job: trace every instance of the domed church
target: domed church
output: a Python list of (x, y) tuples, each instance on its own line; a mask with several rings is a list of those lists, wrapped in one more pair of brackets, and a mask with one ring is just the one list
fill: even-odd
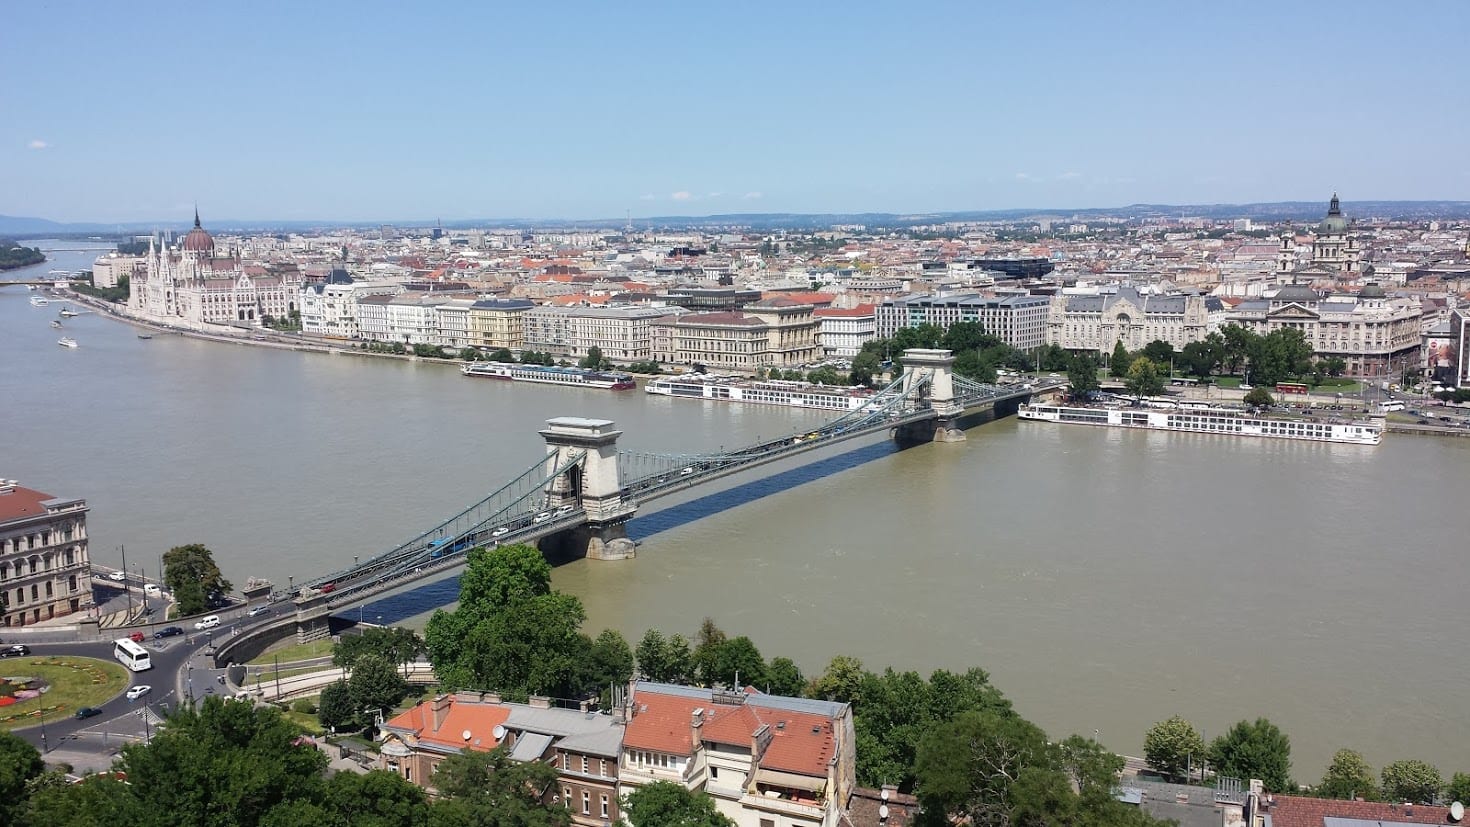
[(196, 208), (193, 227), (176, 247), (171, 247), (151, 240), (146, 262), (146, 272), (134, 276), (130, 284), (129, 309), (158, 321), (260, 327), (265, 316), (281, 318), (296, 310), (302, 283), (299, 277), (248, 273), (236, 252), (217, 256), (215, 240), (202, 226)]
[(1299, 268), (1294, 234), (1289, 230), (1281, 236), (1281, 245), (1278, 255), (1278, 272), (1284, 275), (1295, 275), (1299, 281), (1310, 283), (1315, 278), (1324, 276), (1336, 278), (1344, 274), (1354, 274), (1360, 271), (1362, 251), (1347, 219), (1342, 213), (1338, 196), (1335, 192), (1331, 198), (1326, 216), (1313, 230), (1309, 263)]

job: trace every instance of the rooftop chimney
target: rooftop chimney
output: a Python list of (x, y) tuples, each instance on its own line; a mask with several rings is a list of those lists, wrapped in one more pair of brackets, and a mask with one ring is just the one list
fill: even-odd
[(551, 706), (551, 699), (547, 696), (531, 695), (528, 700), (528, 707), (540, 709), (549, 709)]
[(690, 730), (691, 736), (691, 746), (694, 751), (698, 751), (702, 742), (702, 727), (704, 710), (702, 707), (694, 709), (691, 716)]
[(448, 694), (437, 695), (433, 700), (431, 708), (432, 718), (432, 729), (436, 732), (440, 729), (444, 722), (451, 707), (452, 696)]

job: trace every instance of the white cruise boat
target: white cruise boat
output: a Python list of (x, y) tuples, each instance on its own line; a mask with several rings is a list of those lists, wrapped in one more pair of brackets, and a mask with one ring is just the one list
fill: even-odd
[(1383, 422), (1339, 419), (1295, 419), (1255, 416), (1231, 410), (1215, 408), (1193, 409), (1160, 409), (1141, 407), (1100, 407), (1029, 404), (1019, 407), (1018, 419), (1069, 424), (1094, 425), (1157, 430), (1371, 445), (1381, 443), (1384, 430)]
[(38, 295), (34, 295), (29, 298), (30, 305), (37, 307), (44, 307), (49, 305), (50, 303), (49, 299), (44, 296)]
[(678, 398), (697, 399), (837, 411), (850, 411), (862, 409), (874, 392), (868, 388), (817, 385), (802, 381), (784, 380), (750, 380), (731, 375), (709, 374), (693, 374), (684, 376), (655, 378), (644, 385), (647, 393)]
[(637, 384), (631, 374), (611, 371), (600, 371), (582, 368), (534, 365), (497, 362), (476, 362), (463, 365), (461, 371), (463, 375), (504, 380), (619, 390), (633, 389)]
[(76, 340), (70, 337), (63, 337), (58, 340), (57, 344), (63, 347), (70, 348), (77, 348), (78, 344)]

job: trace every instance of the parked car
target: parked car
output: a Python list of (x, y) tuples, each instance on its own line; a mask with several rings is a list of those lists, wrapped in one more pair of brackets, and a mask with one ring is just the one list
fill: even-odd
[(129, 700), (135, 700), (151, 692), (151, 685), (135, 685), (127, 691), (126, 696)]
[(222, 619), (217, 615), (211, 615), (202, 619), (194, 624), (194, 628), (201, 630), (211, 629), (220, 625)]
[(161, 639), (185, 634), (185, 630), (181, 627), (177, 626), (170, 626), (155, 631), (154, 636), (155, 639)]
[(103, 710), (96, 707), (80, 707), (74, 715), (74, 719), (82, 720), (102, 714)]
[(22, 644), (13, 644), (0, 649), (0, 657), (15, 657), (28, 656), (30, 652), (29, 646)]
[(145, 639), (144, 633), (140, 631), (135, 631), (128, 635), (129, 639), (136, 643), (142, 643)]

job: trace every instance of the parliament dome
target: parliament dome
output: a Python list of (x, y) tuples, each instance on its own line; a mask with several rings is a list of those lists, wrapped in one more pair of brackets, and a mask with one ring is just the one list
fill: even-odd
[(212, 254), (215, 246), (212, 236), (206, 231), (202, 229), (197, 209), (196, 210), (193, 229), (183, 238), (182, 248), (185, 252), (204, 253)]

